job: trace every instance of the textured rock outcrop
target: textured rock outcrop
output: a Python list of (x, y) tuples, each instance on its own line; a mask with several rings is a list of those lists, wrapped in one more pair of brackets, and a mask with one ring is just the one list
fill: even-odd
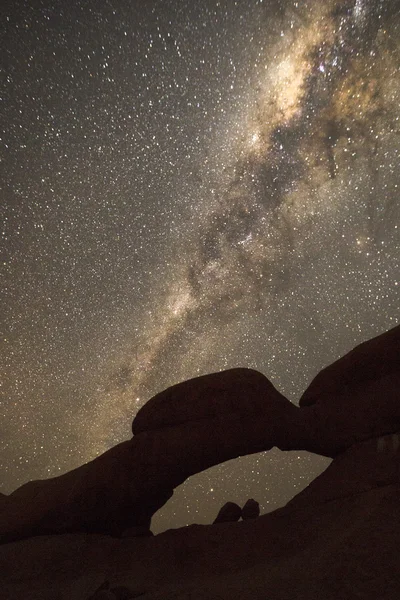
[(132, 425), (134, 438), (118, 445), (93, 461), (59, 477), (48, 480), (28, 483), (0, 502), (0, 541), (6, 542), (36, 535), (82, 532), (120, 536), (128, 529), (147, 531), (153, 514), (171, 497), (174, 489), (190, 476), (214, 465), (242, 455), (267, 450), (275, 446), (283, 450), (298, 449), (335, 457), (358, 442), (400, 431), (400, 326), (360, 346), (319, 374), (303, 395), (300, 409), (294, 406), (274, 388), (264, 375), (249, 369), (235, 369), (198, 378), (176, 385), (151, 399), (139, 412)]

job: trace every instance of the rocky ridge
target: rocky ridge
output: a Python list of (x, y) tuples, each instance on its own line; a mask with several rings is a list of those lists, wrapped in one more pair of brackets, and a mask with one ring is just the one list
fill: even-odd
[[(265, 599), (267, 591), (276, 600), (287, 598), (373, 598), (390, 599), (400, 597), (400, 561), (397, 550), (400, 538), (400, 327), (362, 344), (317, 375), (302, 397), (299, 409), (282, 396), (262, 374), (246, 369), (236, 369), (184, 382), (156, 396), (145, 405), (133, 422), (134, 437), (80, 468), (51, 480), (26, 484), (7, 497), (0, 497), (0, 573), (0, 582), (7, 600), (87, 599), (97, 593), (113, 595), (116, 588), (125, 588), (125, 594), (150, 600), (176, 598)], [(222, 522), (208, 526), (193, 526), (150, 537), (127, 537), (124, 532), (143, 535), (149, 529), (152, 514), (170, 498), (174, 488), (192, 474), (234, 457), (272, 448), (306, 450), (334, 458), (329, 468), (283, 508), (258, 518), (253, 504), (253, 517), (236, 523)]]

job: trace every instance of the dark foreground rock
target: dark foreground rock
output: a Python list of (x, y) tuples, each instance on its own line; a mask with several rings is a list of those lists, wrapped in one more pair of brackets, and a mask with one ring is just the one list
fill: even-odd
[(88, 600), (130, 600), (144, 595), (144, 592), (135, 592), (125, 586), (110, 587), (110, 581), (105, 581), (98, 589), (95, 593), (88, 598)]
[(260, 507), (258, 502), (253, 499), (248, 499), (242, 509), (242, 519), (245, 520), (258, 518), (260, 514)]
[(233, 502), (228, 502), (222, 506), (217, 515), (213, 523), (215, 524), (219, 523), (232, 522), (237, 522), (241, 518), (242, 514), (242, 510), (240, 506)]
[(400, 539), (400, 451), (393, 449), (393, 435), (355, 445), (333, 461), (326, 471), (285, 507), (253, 520), (205, 526), (195, 525), (161, 534), (152, 538), (119, 539), (108, 536), (76, 534), (37, 537), (0, 546), (0, 584), (4, 600), (87, 600), (107, 580), (110, 590), (122, 585), (144, 600), (263, 600), (270, 598), (276, 600), (338, 600), (397, 600), (400, 596), (400, 555), (398, 551)]
[[(344, 356), (318, 373), (300, 399), (300, 407), (322, 402), (324, 398), (327, 403), (331, 401), (335, 394), (340, 395), (348, 391), (361, 389), (367, 392), (375, 382), (384, 380), (400, 370), (400, 325), (386, 332), (357, 346)], [(360, 403), (358, 407), (362, 412), (363, 401), (359, 398)], [(381, 398), (382, 406), (388, 399)]]
[[(133, 424), (134, 438), (115, 447), (90, 463), (54, 479), (28, 483), (0, 501), (0, 597), (9, 600), (85, 600), (97, 592), (112, 593), (125, 587), (134, 596), (149, 600), (188, 599), (265, 600), (267, 593), (272, 599), (393, 599), (400, 597), (400, 508), (400, 326), (358, 347), (319, 374), (304, 393), (299, 409), (282, 396), (262, 374), (246, 369), (236, 369), (184, 382), (156, 396), (139, 412)], [(326, 471), (284, 508), (256, 519), (207, 527), (193, 526), (149, 538), (150, 517), (171, 497), (174, 488), (192, 474), (238, 456), (272, 448), (307, 450), (335, 458)], [(111, 586), (101, 588), (107, 580)]]
[(299, 428), (307, 433), (307, 444), (305, 449), (330, 456), (335, 456), (357, 442), (384, 434), (400, 430), (400, 403), (399, 399), (400, 379), (400, 325), (391, 330), (358, 346), (340, 359), (320, 372), (311, 383), (300, 399)]
[(158, 394), (146, 403), (138, 412), (132, 424), (132, 434), (138, 434), (144, 431), (161, 429), (167, 427), (174, 427), (195, 421), (211, 420), (217, 418), (224, 419), (226, 415), (239, 414), (245, 419), (262, 414), (268, 413), (269, 417), (279, 421), (290, 408), (287, 399), (279, 393), (265, 376), (258, 372), (250, 369), (238, 368), (202, 376), (177, 384)]
[[(6, 499), (0, 512), (0, 543), (37, 535), (73, 532), (101, 533), (119, 536), (131, 528), (149, 528), (152, 515), (171, 497), (173, 490), (190, 476), (219, 463), (246, 454), (267, 450), (276, 445), (282, 448), (297, 444), (291, 434), (299, 409), (282, 396), (262, 374), (248, 369), (234, 369), (229, 371), (195, 379), (172, 388), (176, 415), (180, 405), (186, 420), (175, 425), (166, 425), (163, 419), (156, 429), (141, 430), (133, 439), (118, 445), (89, 463), (59, 477), (43, 481), (30, 482), (18, 489)], [(159, 406), (159, 395), (149, 403), (149, 419), (154, 427), (153, 408)], [(218, 391), (212, 404), (207, 395), (210, 389)]]
[(83, 532), (120, 536), (128, 529), (149, 530), (152, 515), (173, 495), (173, 490), (190, 476), (217, 464), (239, 456), (267, 450), (275, 446), (283, 450), (307, 450), (333, 458), (357, 442), (400, 430), (400, 406), (398, 395), (400, 384), (400, 326), (361, 345), (319, 374), (303, 395), (299, 409), (277, 391), (264, 375), (249, 369), (234, 369), (193, 379), (174, 386), (151, 399), (139, 412), (133, 422), (134, 438), (118, 445), (89, 463), (61, 476), (49, 480), (30, 482), (0, 501), (0, 543), (37, 535)]

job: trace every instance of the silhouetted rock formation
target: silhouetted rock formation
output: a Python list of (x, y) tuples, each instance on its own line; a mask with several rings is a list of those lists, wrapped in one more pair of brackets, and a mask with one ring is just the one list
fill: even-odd
[[(391, 600), (400, 597), (400, 516), (400, 326), (358, 347), (319, 374), (304, 393), (298, 409), (277, 392), (264, 376), (252, 370), (238, 369), (190, 380), (157, 395), (139, 412), (133, 424), (134, 437), (82, 467), (52, 480), (29, 483), (0, 501), (0, 539), (4, 542), (37, 535), (43, 536), (0, 547), (0, 589), (6, 590), (6, 600), (53, 600), (56, 588), (59, 600), (83, 600), (100, 591), (112, 593), (121, 586), (148, 600), (219, 599), (265, 600), (266, 595), (278, 600), (294, 597), (298, 600), (353, 598)], [(212, 526), (192, 526), (153, 537), (117, 538), (86, 533), (120, 535), (127, 530), (147, 532), (152, 515), (171, 495), (174, 488), (192, 474), (239, 455), (268, 449), (275, 445), (282, 449), (307, 450), (335, 458), (329, 467), (302, 492), (281, 509), (255, 519)], [(98, 590), (105, 573), (112, 583), (108, 589)]]
[(250, 419), (256, 415), (267, 414), (272, 418), (285, 418), (286, 413), (292, 414), (293, 405), (274, 388), (272, 384), (265, 376), (258, 372), (250, 369), (237, 368), (226, 371), (215, 373), (199, 377), (177, 384), (158, 394), (146, 403), (138, 412), (132, 424), (132, 431), (134, 435), (138, 434), (144, 431), (157, 430), (168, 427), (175, 427), (198, 421), (202, 422), (216, 419), (225, 421), (226, 417), (238, 414), (243, 419)]
[(152, 536), (153, 534), (149, 528), (144, 526), (134, 526), (127, 529), (122, 533), (121, 537), (145, 537)]
[(56, 591), (57, 600), (85, 600), (91, 597), (106, 578), (111, 582), (110, 591), (119, 586), (125, 586), (143, 600), (262, 600), (287, 600), (292, 597), (298, 600), (397, 600), (400, 596), (400, 515), (400, 450), (393, 442), (395, 436), (390, 435), (358, 443), (333, 460), (327, 470), (284, 507), (252, 520), (204, 526), (196, 525), (166, 532), (151, 538), (119, 539), (108, 536), (77, 534), (42, 536), (0, 546), (0, 588), (6, 600), (54, 600)]
[(260, 514), (260, 510), (259, 503), (253, 499), (248, 499), (242, 509), (242, 515), (241, 515), (243, 520), (246, 520), (258, 518)]
[[(138, 414), (133, 425), (134, 431), (141, 430), (131, 440), (118, 445), (89, 463), (59, 477), (25, 484), (8, 497), (0, 517), (0, 541), (10, 541), (34, 535), (74, 532), (102, 533), (119, 536), (130, 527), (149, 528), (152, 515), (171, 497), (173, 490), (191, 475), (238, 456), (269, 449), (276, 444), (282, 448), (291, 446), (290, 432), (294, 430), (298, 409), (282, 396), (262, 374), (248, 369), (235, 369), (194, 379), (175, 386), (152, 399)], [(154, 416), (164, 395), (166, 403), (172, 396), (171, 410), (178, 421), (177, 425), (170, 424), (164, 418), (154, 423)], [(214, 393), (214, 401), (210, 401), (209, 393)], [(184, 416), (178, 417), (180, 407)], [(143, 425), (136, 428), (136, 420)]]
[(237, 522), (241, 518), (242, 514), (242, 509), (236, 503), (232, 502), (228, 502), (222, 506), (218, 513), (218, 514), (213, 523), (215, 524), (225, 522)]
[[(358, 408), (362, 411), (363, 403), (358, 392), (363, 389), (367, 397), (371, 397), (371, 385), (375, 386), (376, 381), (386, 382), (386, 377), (391, 378), (400, 371), (400, 325), (386, 332), (357, 346), (344, 356), (318, 373), (301, 397), (299, 406), (308, 406), (320, 402), (325, 398), (327, 403), (331, 402), (335, 395), (341, 395), (355, 389), (357, 393)], [(381, 411), (381, 404), (377, 404), (375, 412), (378, 418)], [(397, 406), (392, 394), (390, 400)], [(385, 405), (389, 399), (384, 399)], [(383, 412), (387, 412), (386, 406)]]
[(299, 421), (298, 425), (304, 436), (303, 449), (333, 457), (356, 443), (373, 437), (400, 430), (400, 404), (399, 400), (400, 378), (400, 325), (393, 329), (360, 345), (343, 357), (320, 372), (311, 383), (300, 399)]

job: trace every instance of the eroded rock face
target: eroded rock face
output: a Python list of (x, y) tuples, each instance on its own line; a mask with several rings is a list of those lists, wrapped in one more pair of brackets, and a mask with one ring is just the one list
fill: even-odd
[(133, 423), (134, 438), (118, 445), (86, 465), (53, 479), (28, 483), (0, 501), (0, 541), (5, 542), (37, 535), (77, 532), (108, 534), (119, 536), (129, 528), (149, 529), (152, 515), (171, 497), (173, 490), (190, 476), (217, 464), (239, 456), (267, 450), (275, 446), (283, 450), (305, 450), (334, 457), (359, 442), (400, 431), (400, 326), (387, 333), (361, 345), (319, 374), (303, 395), (300, 409), (293, 405), (275, 389), (264, 375), (249, 369), (235, 369), (198, 378), (179, 384), (157, 395), (142, 408)]

